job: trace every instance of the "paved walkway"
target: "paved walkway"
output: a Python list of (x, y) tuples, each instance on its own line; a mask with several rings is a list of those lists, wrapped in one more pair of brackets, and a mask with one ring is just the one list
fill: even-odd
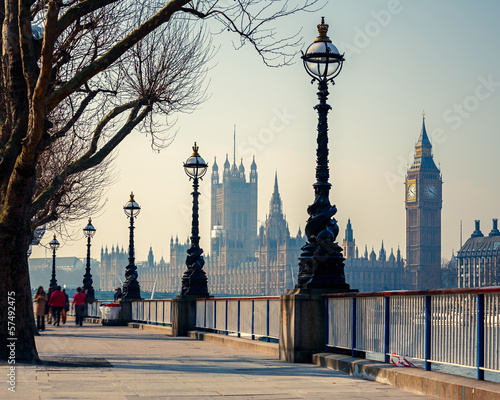
[(223, 399), (232, 400), (253, 399), (257, 400), (312, 399), (372, 400), (391, 399), (415, 400), (427, 398), (394, 387), (354, 378), (326, 368), (307, 364), (290, 364), (265, 355), (220, 346), (187, 338), (175, 338), (127, 327), (106, 327), (90, 324), (79, 328), (71, 323), (60, 327), (50, 327), (36, 339), (39, 353), (45, 364), (36, 366), (16, 364), (16, 393), (8, 392), (4, 371), (8, 371), (6, 364), (0, 365), (3, 378), (0, 390), (0, 399), (102, 399), (106, 400), (125, 399), (165, 399), (188, 400)]

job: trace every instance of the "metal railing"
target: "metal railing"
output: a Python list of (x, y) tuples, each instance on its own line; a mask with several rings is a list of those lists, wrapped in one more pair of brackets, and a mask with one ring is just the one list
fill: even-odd
[(171, 326), (172, 322), (171, 316), (172, 314), (172, 301), (168, 299), (164, 300), (140, 300), (131, 302), (132, 312), (132, 321), (148, 324)]
[(279, 337), (280, 305), (280, 296), (274, 296), (272, 297), (219, 298), (198, 299), (196, 302), (196, 328), (207, 331), (251, 339), (254, 340), (277, 341)]
[(483, 380), (485, 371), (500, 372), (499, 352), (500, 328), (500, 288), (463, 289), (339, 294), (326, 295), (326, 317), (327, 349), (349, 349), (354, 357), (360, 353), (368, 357), (367, 353), (383, 355), (384, 361), (388, 362), (392, 353), (423, 362), (426, 370), (431, 370), (432, 363), (471, 368), (475, 368), (477, 372), (477, 379)]

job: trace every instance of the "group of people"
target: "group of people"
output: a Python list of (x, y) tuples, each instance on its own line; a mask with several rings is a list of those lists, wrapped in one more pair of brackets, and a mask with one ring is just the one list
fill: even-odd
[[(35, 313), (37, 321), (37, 329), (41, 331), (45, 330), (45, 315), (48, 315), (47, 320), (48, 325), (52, 323), (56, 326), (60, 326), (60, 322), (65, 323), (66, 319), (66, 313), (70, 308), (69, 298), (64, 289), (59, 286), (51, 293), (49, 298), (41, 286), (40, 286), (34, 296), (35, 309)], [(83, 318), (85, 310), (86, 296), (81, 287), (77, 287), (77, 292), (73, 297), (72, 304), (75, 311), (75, 323), (78, 327), (83, 325)]]

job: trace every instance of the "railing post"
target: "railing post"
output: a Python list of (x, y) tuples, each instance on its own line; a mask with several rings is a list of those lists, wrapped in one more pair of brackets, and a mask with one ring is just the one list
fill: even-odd
[(326, 298), (324, 299), (325, 303), (325, 322), (324, 326), (325, 348), (325, 352), (329, 351), (328, 350), (329, 334), (329, 307), (328, 298)]
[(212, 310), (213, 308), (213, 330), (216, 334), (217, 332), (217, 302), (215, 299), (212, 303), (213, 305)]
[(390, 363), (390, 299), (389, 295), (384, 297), (385, 313), (385, 327), (384, 325), (385, 332), (384, 339), (385, 337), (384, 346), (384, 351), (385, 355), (384, 358), (386, 363)]
[(484, 294), (477, 294), (477, 380), (484, 380), (484, 360), (485, 356), (484, 331), (485, 318), (484, 301)]
[(207, 328), (207, 300), (205, 300), (204, 303), (204, 324), (203, 328), (206, 332)]
[(356, 296), (351, 299), (353, 300), (352, 305), (352, 313), (353, 311), (352, 318), (352, 330), (351, 334), (352, 342), (352, 357), (356, 357), (357, 355), (357, 351), (355, 350), (356, 346), (356, 313), (357, 315), (356, 306)]
[(226, 300), (225, 307), (225, 334), (228, 335), (228, 300)]
[(241, 337), (240, 326), (240, 300), (238, 300), (237, 305), (237, 336), (240, 337)]
[(432, 317), (431, 300), (431, 296), (426, 296), (425, 299), (425, 358), (425, 370), (430, 372), (431, 368), (431, 364), (430, 359), (431, 359), (432, 329)]
[(270, 308), (269, 298), (267, 301), (266, 308), (266, 341), (269, 342), (270, 342), (270, 336), (269, 338), (270, 332), (270, 324), (269, 320)]
[(251, 328), (251, 339), (253, 340), (255, 339), (254, 330), (254, 300), (252, 300), (252, 305)]

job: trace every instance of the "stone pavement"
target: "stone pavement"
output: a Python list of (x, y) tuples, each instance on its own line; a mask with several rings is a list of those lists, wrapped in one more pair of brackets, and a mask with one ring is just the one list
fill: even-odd
[(39, 354), (44, 361), (43, 365), (16, 364), (16, 392), (12, 393), (7, 390), (8, 385), (5, 378), (8, 367), (5, 363), (0, 365), (3, 375), (0, 399), (103, 399), (107, 400), (124, 399), (171, 399), (188, 400), (223, 399), (232, 400), (253, 399), (257, 400), (320, 399), (370, 400), (393, 399), (415, 400), (427, 398), (390, 386), (355, 378), (336, 371), (310, 364), (290, 364), (266, 355), (224, 347), (188, 338), (178, 338), (127, 327), (105, 327), (93, 324), (77, 327), (70, 322), (60, 327), (51, 326), (36, 339)]

